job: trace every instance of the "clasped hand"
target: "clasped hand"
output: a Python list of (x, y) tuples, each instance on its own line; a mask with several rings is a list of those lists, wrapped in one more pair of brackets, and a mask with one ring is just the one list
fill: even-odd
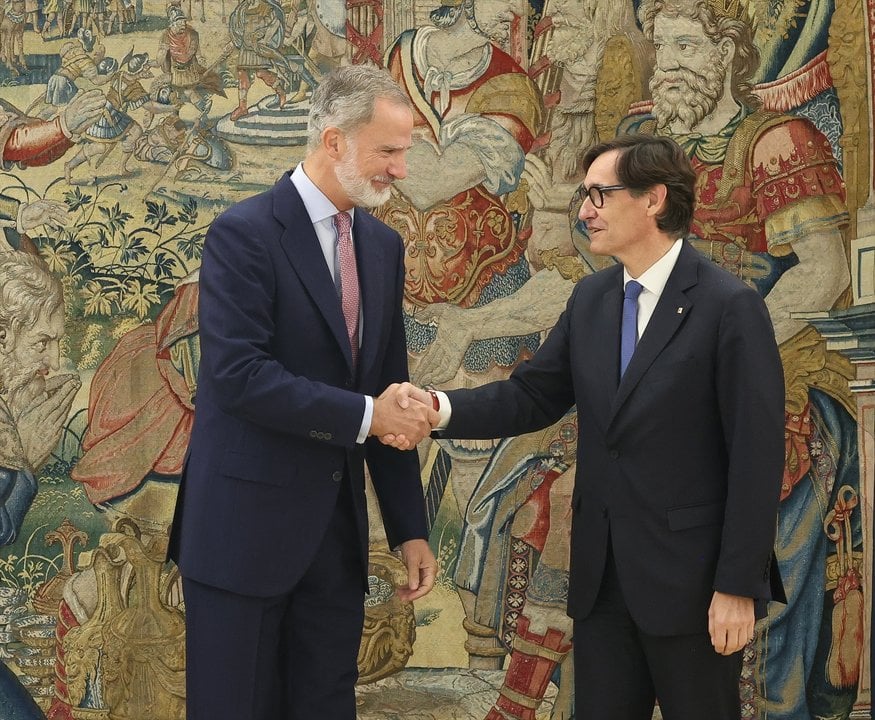
[(375, 399), (370, 434), (379, 438), (383, 443), (402, 450), (412, 449), (437, 426), (440, 416), (432, 407), (431, 394), (407, 382), (400, 384), (396, 383), (387, 387), (381, 395)]

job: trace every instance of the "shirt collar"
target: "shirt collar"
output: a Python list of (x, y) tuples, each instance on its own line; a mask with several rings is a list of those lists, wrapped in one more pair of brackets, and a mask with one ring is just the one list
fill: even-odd
[[(301, 198), (312, 224), (316, 224), (328, 219), (332, 219), (339, 211), (327, 196), (313, 183), (304, 170), (303, 163), (300, 163), (291, 174), (290, 178)], [(347, 211), (353, 222), (355, 207)]]
[(635, 279), (643, 286), (644, 290), (654, 294), (660, 296), (675, 265), (683, 244), (683, 239), (677, 239), (665, 254), (637, 278), (633, 278), (624, 267), (624, 287), (630, 280)]

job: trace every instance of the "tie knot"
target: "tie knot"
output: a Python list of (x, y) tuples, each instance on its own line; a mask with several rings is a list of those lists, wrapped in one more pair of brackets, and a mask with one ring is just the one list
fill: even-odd
[(634, 280), (631, 280), (625, 285), (624, 298), (638, 301), (638, 297), (643, 289), (643, 286), (638, 282)]
[(349, 236), (351, 229), (351, 218), (347, 212), (339, 212), (334, 217), (334, 223), (338, 233), (338, 240), (345, 236)]

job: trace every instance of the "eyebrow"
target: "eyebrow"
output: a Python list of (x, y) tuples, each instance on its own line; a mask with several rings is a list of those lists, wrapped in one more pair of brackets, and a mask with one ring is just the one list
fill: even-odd
[(668, 40), (666, 39), (672, 39), (678, 42), (682, 42), (690, 44), (701, 44), (701, 37), (693, 35), (683, 35), (678, 37), (658, 35), (654, 34), (653, 42)]

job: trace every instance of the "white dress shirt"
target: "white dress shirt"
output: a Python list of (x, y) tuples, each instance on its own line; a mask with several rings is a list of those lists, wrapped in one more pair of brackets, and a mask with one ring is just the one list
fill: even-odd
[(652, 265), (637, 278), (633, 278), (624, 267), (624, 290), (627, 283), (633, 279), (637, 280), (643, 288), (638, 298), (637, 333), (638, 339), (642, 337), (676, 262), (682, 248), (683, 240), (678, 238), (663, 256)]
[[(339, 211), (330, 200), (312, 181), (304, 171), (303, 164), (299, 164), (290, 177), (301, 198), (312, 224), (332, 279), (336, 282), (335, 273), (335, 250), (338, 239), (337, 231), (334, 222), (334, 217)], [(361, 426), (356, 442), (362, 444), (368, 436), (373, 418), (373, 397), (365, 395), (365, 407)], [(362, 315), (360, 307), (359, 340), (361, 342), (363, 326)], [(348, 212), (353, 223), (355, 209), (351, 208)], [(356, 240), (351, 230), (353, 245)]]

